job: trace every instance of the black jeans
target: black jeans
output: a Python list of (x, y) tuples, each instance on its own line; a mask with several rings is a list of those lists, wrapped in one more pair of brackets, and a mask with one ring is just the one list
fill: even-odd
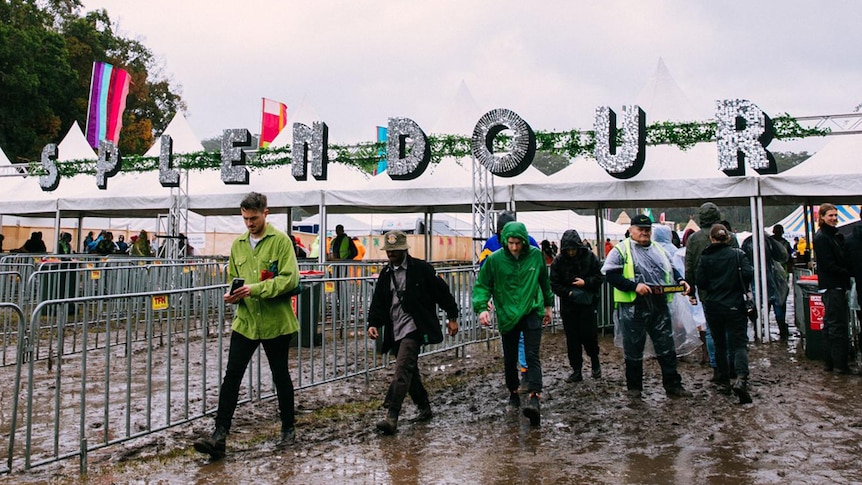
[(583, 350), (593, 359), (597, 358), (599, 353), (596, 308), (591, 305), (566, 305), (561, 307), (561, 315), (566, 337), (567, 353), (569, 364), (575, 372), (581, 372), (583, 365)]
[(747, 347), (748, 343), (747, 328), (748, 324), (746, 313), (742, 310), (721, 312), (713, 311), (705, 311), (706, 320), (711, 332), (715, 347), (716, 371), (719, 382), (729, 381), (732, 369), (739, 378), (747, 379), (749, 374), (749, 365)]
[(418, 358), (422, 344), (421, 337), (415, 332), (405, 337), (397, 343), (397, 355), (394, 375), (388, 390), (386, 400), (389, 404), (388, 415), (394, 418), (398, 417), (402, 408), (403, 400), (408, 393), (415, 404), (421, 409), (429, 406), (429, 396), (421, 380), (421, 374), (418, 367)]
[(842, 370), (847, 370), (849, 366), (849, 311), (847, 291), (839, 289), (827, 289), (822, 295), (822, 301), (825, 308), (823, 333), (827, 340), (826, 367)]
[(527, 365), (526, 380), (530, 392), (542, 392), (542, 372), (539, 354), (540, 350), (542, 333), (542, 320), (540, 316), (534, 313), (523, 318), (507, 333), (501, 336), (503, 347), (505, 385), (510, 392), (517, 391), (520, 384), (518, 364), (518, 347), (521, 334), (523, 331), (525, 355)]
[(259, 345), (263, 346), (270, 368), (278, 399), (282, 427), (286, 429), (294, 426), (294, 390), (288, 367), (288, 357), (291, 339), (295, 334), (283, 335), (272, 339), (262, 340), (252, 340), (236, 332), (231, 332), (231, 338), (227, 366), (219, 397), (218, 409), (216, 417), (216, 425), (230, 430), (232, 420), (237, 404), (240, 386), (248, 364)]
[(669, 309), (665, 296), (638, 296), (634, 303), (621, 303), (618, 308), (619, 322), (622, 327), (627, 389), (634, 390), (643, 390), (643, 357), (646, 335), (650, 336), (654, 346), (655, 354), (661, 368), (663, 387), (668, 390), (681, 386), (681, 377), (677, 370), (677, 358), (672, 333), (672, 327)]

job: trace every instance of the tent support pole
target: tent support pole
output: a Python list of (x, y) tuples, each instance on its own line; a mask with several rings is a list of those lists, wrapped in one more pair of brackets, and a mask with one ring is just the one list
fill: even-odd
[(318, 261), (322, 266), (326, 261), (326, 254), (328, 250), (326, 239), (326, 227), (327, 223), (326, 218), (325, 192), (321, 190), (320, 195), (319, 212), (320, 216), (319, 221), (320, 222), (318, 232), (319, 250)]
[(61, 222), (60, 212), (59, 205), (59, 201), (57, 201), (58, 206), (55, 213), (54, 226), (54, 241), (53, 245), (54, 249), (54, 253), (59, 253), (60, 250), (59, 245), (60, 228)]
[(765, 247), (765, 231), (762, 220), (762, 199), (752, 196), (751, 200), (752, 222), (753, 262), (755, 274), (756, 289), (754, 296), (760, 315), (755, 325), (755, 339), (763, 343), (769, 342), (768, 305), (767, 266), (770, 262), (766, 260)]

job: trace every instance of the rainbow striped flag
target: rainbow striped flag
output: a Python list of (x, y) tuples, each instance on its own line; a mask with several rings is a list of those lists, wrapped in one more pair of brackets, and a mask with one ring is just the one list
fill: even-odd
[(87, 142), (94, 148), (98, 148), (99, 142), (103, 140), (107, 140), (117, 144), (122, 126), (122, 118), (129, 89), (130, 77), (127, 71), (103, 62), (94, 62), (92, 74), (86, 133)]
[(267, 98), (262, 98), (262, 116), (260, 138), (260, 147), (264, 148), (270, 145), (270, 144), (287, 124), (287, 105)]

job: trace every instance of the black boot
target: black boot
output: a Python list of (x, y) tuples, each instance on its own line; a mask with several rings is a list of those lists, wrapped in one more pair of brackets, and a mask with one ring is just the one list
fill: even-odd
[(282, 426), (282, 429), (279, 440), (276, 443), (275, 447), (280, 450), (286, 448), (295, 443), (295, 429), (293, 426), (287, 427)]
[(598, 355), (591, 357), (591, 366), (592, 370), (591, 374), (593, 379), (598, 379), (602, 377), (601, 366), (600, 361)]
[(419, 412), (415, 418), (413, 418), (413, 422), (422, 422), (432, 420), (433, 414), (430, 404), (426, 404), (426, 405), (419, 408)]
[(540, 425), (540, 404), (539, 397), (540, 397), (538, 393), (531, 393), (527, 406), (524, 407), (523, 411), (523, 415), (529, 419), (531, 426), (536, 427)]
[(737, 378), (734, 383), (732, 387), (732, 391), (739, 399), (739, 404), (747, 404), (753, 402), (748, 388), (748, 378)]
[(389, 414), (386, 418), (376, 423), (376, 428), (384, 434), (389, 435), (395, 434), (397, 428), (398, 418), (397, 416), (393, 417)]
[(226, 437), (228, 432), (224, 427), (217, 425), (216, 428), (211, 437), (197, 439), (193, 445), (196, 451), (209, 455), (212, 459), (217, 460), (223, 458), (226, 453)]
[(785, 320), (783, 319), (777, 319), (777, 323), (779, 330), (779, 336), (780, 340), (787, 340), (789, 337), (789, 328)]

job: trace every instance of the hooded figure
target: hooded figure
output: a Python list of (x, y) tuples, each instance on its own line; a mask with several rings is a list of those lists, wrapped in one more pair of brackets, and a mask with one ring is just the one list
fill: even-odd
[[(506, 242), (502, 249), (491, 254), (480, 268), (472, 293), (472, 308), (479, 316), (479, 322), (484, 326), (490, 325), (492, 321), (488, 306), (489, 301), (493, 298), (497, 323), (503, 345), (504, 371), (506, 386), (510, 393), (509, 404), (514, 407), (520, 406), (519, 391), (530, 396), (523, 412), (533, 427), (540, 424), (539, 400), (542, 389), (542, 374), (540, 356), (542, 325), (550, 323), (554, 301), (547, 270), (541, 250), (528, 245), (529, 236), (523, 223), (512, 221), (503, 227), (501, 240)], [(524, 382), (521, 386), (517, 364), (519, 336), (523, 331), (527, 370)]]
[(662, 246), (666, 251), (668, 255), (674, 255), (678, 248), (672, 243), (672, 230), (667, 226), (663, 224), (657, 224), (653, 226), (652, 240)]
[[(789, 327), (786, 321), (786, 305), (789, 293), (788, 274), (786, 270), (787, 252), (784, 246), (771, 237), (764, 233), (765, 248), (764, 246), (767, 289), (767, 298), (770, 306), (773, 310), (779, 330), (779, 339), (789, 339)], [(755, 261), (753, 250), (753, 242), (750, 235), (742, 244), (742, 249), (749, 261)]]
[[(709, 236), (709, 231), (713, 224), (719, 223), (722, 220), (719, 208), (713, 202), (706, 202), (699, 207), (698, 214), (698, 223), (701, 229), (690, 236), (686, 243), (685, 276), (688, 283), (693, 287), (692, 294), (695, 294), (695, 288), (697, 284), (697, 265), (701, 254), (711, 243)], [(731, 237), (730, 243), (731, 247), (739, 248), (735, 237)]]
[(586, 247), (576, 230), (568, 230), (562, 235), (560, 252), (554, 259), (550, 268), (551, 289), (560, 299), (560, 309), (566, 337), (568, 359), (573, 372), (568, 379), (569, 383), (582, 381), (583, 351), (591, 358), (592, 377), (597, 379), (601, 377), (597, 325), (597, 309), (598, 295), (603, 279), (600, 264), (595, 254)]

